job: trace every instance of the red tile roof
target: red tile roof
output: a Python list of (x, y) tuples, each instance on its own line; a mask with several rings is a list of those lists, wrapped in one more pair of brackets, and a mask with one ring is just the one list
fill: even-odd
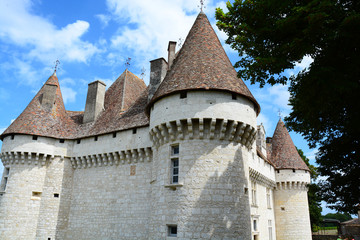
[(206, 15), (201, 12), (198, 16), (189, 33), (182, 47), (176, 57), (170, 70), (156, 92), (150, 103), (152, 103), (166, 95), (185, 90), (218, 90), (234, 92), (247, 98), (254, 103), (257, 113), (261, 110), (259, 105), (249, 90), (241, 79), (237, 77), (237, 73), (232, 65), (223, 48)]
[[(149, 121), (145, 113), (145, 109), (147, 102), (147, 88), (143, 81), (127, 70), (112, 84), (105, 94), (104, 110), (94, 122), (83, 124), (83, 118), (84, 112), (80, 111), (66, 111), (64, 105), (57, 76), (55, 74), (51, 76), (22, 113), (4, 132), (0, 137), (2, 139), (6, 136), (12, 134), (25, 134), (43, 136), (64, 139), (73, 139), (102, 134), (148, 125)], [(44, 93), (44, 85), (57, 85), (55, 103), (51, 111), (42, 106), (41, 99)]]
[[(65, 109), (61, 92), (57, 76), (56, 76), (55, 72), (47, 81), (20, 115), (1, 135), (1, 139), (5, 136), (11, 134), (26, 134), (44, 136), (59, 138), (70, 138), (76, 131), (77, 123), (70, 117)], [(55, 97), (55, 102), (51, 109), (42, 106), (41, 102), (45, 89), (45, 85), (53, 85), (57, 86)]]
[(277, 169), (288, 169), (305, 170), (309, 171), (309, 169), (303, 160), (300, 156), (285, 126), (284, 122), (280, 119), (275, 130), (271, 143), (272, 144), (268, 146), (272, 149), (267, 152), (272, 154), (270, 158), (273, 163)]

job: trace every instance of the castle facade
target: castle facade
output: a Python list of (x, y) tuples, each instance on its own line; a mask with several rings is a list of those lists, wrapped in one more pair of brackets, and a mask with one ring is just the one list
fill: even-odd
[(307, 195), (307, 185), (310, 181), (309, 169), (299, 155), (281, 118), (272, 138), (266, 138), (264, 127), (256, 122), (260, 106), (232, 66), (205, 14), (200, 12), (180, 51), (175, 52), (176, 42), (169, 42), (167, 60), (162, 58), (151, 61), (150, 85), (146, 86), (143, 81), (127, 70), (107, 89), (103, 81), (90, 82), (84, 112), (69, 111), (65, 109), (56, 72), (51, 76), (22, 113), (1, 136), (3, 143), (0, 156), (4, 166), (0, 189), (0, 239), (170, 239), (228, 239), (311, 240), (311, 233)]

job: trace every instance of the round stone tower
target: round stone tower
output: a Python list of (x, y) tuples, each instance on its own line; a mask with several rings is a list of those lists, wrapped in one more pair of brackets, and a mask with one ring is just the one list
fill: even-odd
[[(72, 168), (69, 161), (64, 161), (64, 156), (67, 156), (67, 147), (73, 143), (58, 140), (63, 138), (62, 129), (66, 115), (58, 81), (55, 72), (47, 81), (22, 113), (1, 136), (3, 143), (0, 156), (4, 166), (4, 172), (0, 192), (0, 239), (55, 239), (56, 227), (63, 226), (60, 204), (65, 205), (70, 203), (70, 199), (64, 197), (71, 186), (64, 177), (72, 174)], [(65, 174), (66, 170), (69, 174)]]
[(285, 240), (289, 239), (300, 240), (312, 240), (307, 192), (308, 191), (307, 186), (310, 182), (310, 176), (309, 169), (298, 153), (282, 120), (280, 119), (275, 130), (273, 137), (269, 143), (270, 144), (269, 149), (271, 149), (271, 159), (276, 167), (276, 188), (274, 192), (276, 232), (277, 238), (279, 240)]
[[(162, 239), (173, 236), (190, 239), (196, 238), (207, 239), (213, 238), (220, 239), (251, 239), (250, 210), (247, 189), (248, 166), (246, 161), (251, 153), (255, 138), (256, 128), (256, 117), (259, 110), (258, 104), (244, 83), (239, 79), (208, 20), (204, 13), (200, 12), (183, 45), (170, 66), (165, 78), (157, 89), (148, 106), (148, 112), (150, 116), (150, 134), (153, 145), (153, 164), (151, 184), (151, 211), (149, 239)], [(152, 68), (152, 75), (156, 75), (156, 70)]]

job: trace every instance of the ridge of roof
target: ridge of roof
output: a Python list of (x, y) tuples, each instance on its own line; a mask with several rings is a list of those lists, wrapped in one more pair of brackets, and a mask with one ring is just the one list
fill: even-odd
[(251, 101), (259, 114), (260, 110), (260, 106), (251, 93), (243, 81), (237, 77), (237, 73), (233, 67), (220, 42), (207, 17), (203, 12), (200, 12), (188, 34), (184, 43), (173, 62), (172, 66), (152, 98), (149, 105), (161, 98), (173, 93), (185, 90), (221, 90), (236, 93), (243, 96)]
[[(56, 74), (52, 74), (24, 110), (1, 135), (0, 138), (3, 139), (6, 135), (13, 134), (25, 134), (58, 138), (66, 138), (76, 131), (76, 123), (69, 117), (64, 105), (59, 82)], [(47, 109), (42, 103), (47, 84), (48, 85), (56, 86), (56, 89), (54, 99), (54, 104)]]
[(271, 151), (271, 161), (273, 162), (277, 169), (288, 169), (305, 170), (309, 171), (309, 168), (300, 156), (282, 119), (280, 118), (278, 122), (272, 138), (271, 145), (272, 150)]

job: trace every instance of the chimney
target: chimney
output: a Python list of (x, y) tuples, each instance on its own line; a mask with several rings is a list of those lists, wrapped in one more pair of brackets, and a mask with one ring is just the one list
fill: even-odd
[(176, 42), (172, 41), (169, 41), (168, 48), (168, 69), (170, 70), (173, 63), (174, 57), (175, 59), (175, 54)]
[(98, 80), (93, 82), (88, 85), (88, 90), (85, 109), (83, 121), (83, 123), (88, 123), (94, 121), (103, 109), (104, 107), (105, 92), (106, 88), (106, 84), (101, 81)]
[(48, 110), (51, 110), (55, 102), (56, 97), (57, 85), (53, 84), (45, 84), (43, 88), (43, 94), (41, 100), (41, 105)]
[(150, 78), (149, 91), (148, 100), (150, 101), (153, 96), (164, 78), (165, 78), (167, 71), (168, 65), (165, 59), (164, 58), (161, 58), (157, 59), (150, 61)]

